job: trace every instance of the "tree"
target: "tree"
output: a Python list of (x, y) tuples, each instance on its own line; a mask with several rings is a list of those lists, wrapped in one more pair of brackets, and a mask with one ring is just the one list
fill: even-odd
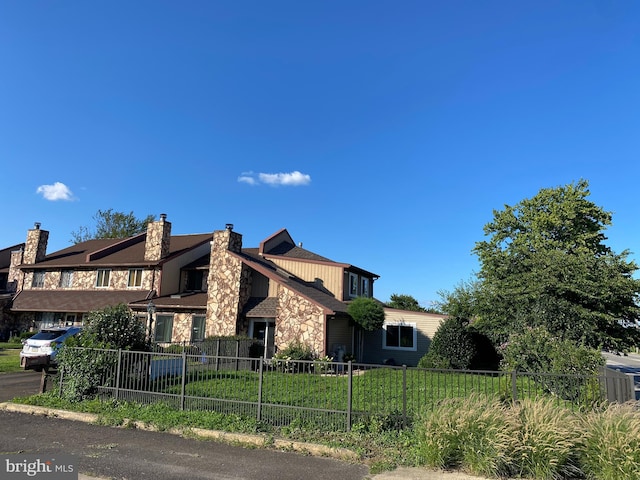
[(384, 323), (385, 315), (384, 309), (378, 302), (371, 298), (365, 297), (358, 297), (349, 304), (347, 311), (359, 328), (358, 332), (359, 338), (359, 350), (362, 354), (364, 339), (363, 331), (373, 331), (381, 329)]
[(405, 294), (392, 294), (389, 301), (386, 305), (390, 308), (398, 309), (402, 310), (422, 312), (426, 312), (426, 309), (420, 306), (418, 302), (413, 296)]
[(88, 227), (82, 226), (76, 231), (71, 233), (72, 237), (71, 243), (75, 244), (92, 239), (117, 238), (126, 238), (136, 235), (145, 231), (149, 222), (155, 221), (155, 216), (149, 215), (143, 219), (139, 219), (134, 216), (133, 211), (128, 214), (120, 212), (114, 212), (112, 208), (107, 210), (99, 210), (93, 217), (96, 223), (96, 227), (95, 231), (91, 231)]
[(497, 345), (506, 340), (511, 333), (523, 331), (525, 327), (545, 327), (553, 336), (596, 348), (625, 349), (638, 341), (638, 329), (624, 329), (623, 322), (635, 323), (639, 316), (640, 280), (634, 279), (633, 274), (638, 268), (634, 262), (627, 260), (628, 250), (616, 255), (604, 242), (606, 238), (603, 232), (612, 222), (612, 215), (589, 200), (588, 182), (582, 180), (565, 186), (543, 189), (531, 199), (526, 199), (513, 206), (506, 205), (503, 211), (494, 211), (493, 220), (483, 227), (487, 240), (476, 243), (473, 252), (478, 256), (481, 267), (472, 289), (462, 290), (445, 300), (445, 311), (458, 307), (466, 305), (467, 315), (473, 317), (474, 327), (487, 334)]

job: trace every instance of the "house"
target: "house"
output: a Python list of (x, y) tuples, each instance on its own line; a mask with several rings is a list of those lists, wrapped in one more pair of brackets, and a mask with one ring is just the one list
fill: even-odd
[[(374, 355), (356, 351), (353, 324), (347, 312), (349, 301), (360, 296), (373, 297), (374, 283), (379, 275), (350, 264), (336, 262), (305, 249), (294, 241), (286, 228), (274, 233), (254, 248), (243, 248), (241, 234), (234, 231), (232, 224), (211, 233), (188, 235), (171, 235), (171, 224), (163, 213), (158, 221), (150, 223), (146, 232), (130, 238), (90, 240), (50, 254), (46, 254), (48, 233), (37, 225), (28, 232), (25, 247), (12, 252), (8, 275), (17, 287), (8, 312), (23, 329), (31, 329), (50, 324), (81, 324), (88, 312), (124, 302), (147, 326), (151, 337), (158, 342), (194, 342), (212, 336), (246, 335), (262, 343), (266, 357), (295, 342), (309, 346), (318, 356), (329, 355), (339, 359), (347, 352), (374, 363), (390, 356), (388, 349), (399, 359), (402, 351), (412, 361), (423, 354), (424, 337), (413, 331), (436, 320), (417, 319), (408, 313), (404, 317), (388, 308), (389, 321), (371, 342), (377, 342)], [(399, 335), (403, 341), (396, 347), (393, 335)]]
[(25, 244), (22, 243), (0, 250), (0, 341), (6, 341), (14, 334), (18, 333), (20, 329), (18, 325), (14, 325), (10, 316), (4, 314), (11, 301), (16, 290), (16, 286), (14, 282), (9, 282), (9, 270), (11, 263), (12, 252), (20, 250), (24, 250)]

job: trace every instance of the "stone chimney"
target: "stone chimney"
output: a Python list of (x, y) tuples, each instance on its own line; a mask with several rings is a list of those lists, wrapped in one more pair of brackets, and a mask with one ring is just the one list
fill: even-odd
[(213, 232), (213, 239), (211, 249), (212, 255), (223, 250), (228, 250), (235, 253), (241, 253), (242, 245), (242, 235), (233, 231), (233, 224), (226, 224), (225, 230), (217, 231)]
[(149, 223), (147, 229), (147, 233), (145, 245), (145, 261), (158, 261), (168, 256), (170, 249), (171, 223), (166, 220), (166, 214), (161, 214), (159, 221)]
[(33, 229), (28, 230), (26, 243), (24, 252), (22, 256), (22, 264), (34, 264), (45, 259), (49, 233), (50, 232), (40, 229), (41, 223), (36, 222)]

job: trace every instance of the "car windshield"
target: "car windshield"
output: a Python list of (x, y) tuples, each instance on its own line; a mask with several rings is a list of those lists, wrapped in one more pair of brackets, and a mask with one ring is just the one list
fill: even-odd
[(57, 338), (67, 332), (64, 330), (43, 330), (31, 337), (29, 339), (38, 340), (52, 340)]

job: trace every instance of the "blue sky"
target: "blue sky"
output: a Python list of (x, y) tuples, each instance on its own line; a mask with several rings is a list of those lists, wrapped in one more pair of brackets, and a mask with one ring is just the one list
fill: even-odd
[(374, 286), (375, 296), (384, 301), (393, 293), (411, 294), (425, 306), (479, 269), (472, 252), (494, 210), (533, 196), (541, 189), (587, 179), (593, 202), (612, 212), (614, 225), (607, 230), (608, 243), (617, 253), (628, 248), (640, 260), (637, 189), (640, 170), (640, 2), (632, 0), (592, 1), (397, 1), (161, 1), (43, 1), (3, 0), (0, 4), (0, 156), (4, 205), (0, 248), (23, 242), (35, 221), (51, 232), (48, 253), (69, 246), (72, 232), (92, 224), (96, 211), (112, 209), (142, 217), (167, 213), (175, 234), (210, 232), (232, 222), (249, 248), (283, 227), (306, 248), (334, 260), (356, 265), (381, 276)]

